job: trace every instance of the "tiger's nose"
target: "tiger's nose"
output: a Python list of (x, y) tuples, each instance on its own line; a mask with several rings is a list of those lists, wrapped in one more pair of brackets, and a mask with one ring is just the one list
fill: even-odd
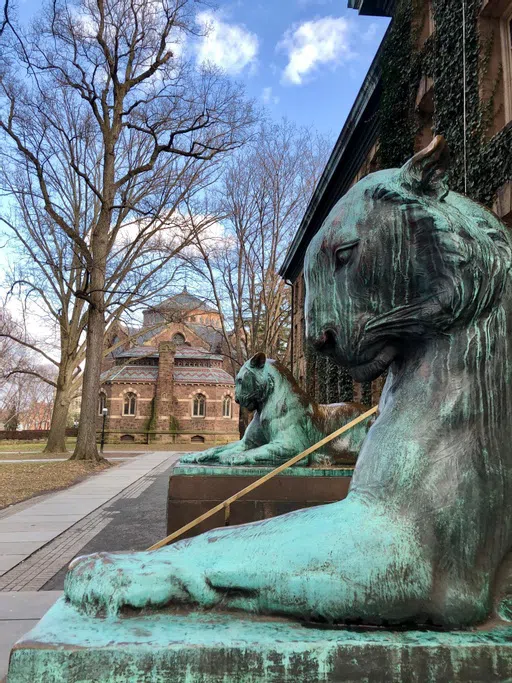
[(336, 333), (334, 329), (330, 328), (325, 328), (317, 337), (311, 340), (311, 342), (316, 351), (324, 353), (327, 353), (335, 350), (336, 344)]

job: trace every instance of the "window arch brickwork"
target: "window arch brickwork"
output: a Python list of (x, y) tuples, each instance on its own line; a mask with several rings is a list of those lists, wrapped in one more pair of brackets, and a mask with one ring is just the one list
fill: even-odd
[(194, 396), (192, 403), (192, 417), (206, 417), (206, 398), (203, 394), (199, 393)]
[(137, 400), (137, 395), (133, 392), (128, 392), (124, 395), (123, 408), (123, 416), (136, 416)]
[(225, 418), (231, 418), (232, 416), (232, 400), (231, 396), (227, 395), (223, 397), (222, 408), (222, 416)]

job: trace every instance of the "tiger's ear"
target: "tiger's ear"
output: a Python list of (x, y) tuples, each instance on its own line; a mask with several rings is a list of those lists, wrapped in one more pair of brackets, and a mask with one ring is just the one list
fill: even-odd
[(418, 195), (433, 197), (441, 200), (447, 195), (449, 190), (446, 184), (445, 177), (449, 162), (449, 150), (445, 138), (438, 135), (432, 141), (430, 145), (415, 155), (400, 168), (398, 179), (402, 186)]
[(253, 368), (261, 369), (264, 365), (266, 361), (266, 356), (264, 352), (258, 352), (260, 353), (256, 353), (251, 359), (250, 362), (250, 366)]

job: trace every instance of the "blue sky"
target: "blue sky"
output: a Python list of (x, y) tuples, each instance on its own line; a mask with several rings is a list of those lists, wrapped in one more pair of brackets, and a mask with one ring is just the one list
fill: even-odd
[[(388, 24), (388, 19), (359, 16), (356, 11), (347, 9), (347, 0), (240, 0), (218, 4), (218, 12), (210, 14), (210, 34), (207, 39), (205, 52), (215, 61), (215, 56), (236, 77), (244, 81), (250, 95), (266, 102), (272, 116), (279, 118), (283, 115), (300, 124), (313, 125), (322, 132), (338, 134), (351, 107)], [(230, 42), (233, 46), (233, 51), (226, 49)]]
[[(353, 10), (346, 9), (347, 0), (234, 0), (223, 2), (219, 0), (215, 11), (205, 10), (196, 19), (209, 27), (207, 36), (194, 45), (185, 46), (194, 60), (214, 62), (234, 78), (244, 83), (249, 95), (266, 106), (270, 116), (278, 120), (284, 116), (301, 125), (313, 126), (322, 133), (331, 135), (334, 142), (342, 127), (388, 24), (388, 20), (370, 17), (361, 17)], [(21, 23), (26, 23), (42, 8), (42, 0), (19, 0), (17, 5)], [(3, 264), (0, 249), (0, 269)]]
[[(244, 82), (249, 95), (266, 104), (270, 115), (278, 119), (284, 116), (302, 125), (312, 125), (322, 132), (337, 136), (351, 107), (388, 24), (388, 19), (359, 16), (356, 11), (347, 9), (347, 0), (233, 0), (225, 2), (218, 0), (215, 11), (205, 9), (197, 18), (208, 27), (209, 35), (195, 48), (198, 58), (215, 62), (236, 79)], [(41, 8), (42, 0), (21, 0), (18, 6), (21, 21), (26, 21)]]

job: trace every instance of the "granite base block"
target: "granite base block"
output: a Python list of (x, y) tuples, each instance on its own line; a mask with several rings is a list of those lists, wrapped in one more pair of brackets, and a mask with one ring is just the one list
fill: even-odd
[[(266, 519), (307, 507), (335, 502), (346, 498), (354, 469), (349, 467), (326, 468), (293, 467), (276, 476), (231, 505), (228, 517), (221, 511), (183, 535), (184, 539), (224, 525), (237, 525)], [(177, 464), (170, 475), (167, 508), (167, 535), (172, 533), (270, 472), (274, 468), (266, 467)]]
[(394, 682), (407, 683), (456, 682), (487, 683), (512, 680), (512, 626), (503, 622), (489, 624), (473, 631), (455, 632), (372, 630), (310, 628), (294, 621), (234, 613), (182, 612), (170, 611), (106, 620), (81, 615), (61, 598), (36, 627), (16, 644), (11, 654), (8, 683), (154, 683), (180, 682), (189, 683), (257, 683)]

